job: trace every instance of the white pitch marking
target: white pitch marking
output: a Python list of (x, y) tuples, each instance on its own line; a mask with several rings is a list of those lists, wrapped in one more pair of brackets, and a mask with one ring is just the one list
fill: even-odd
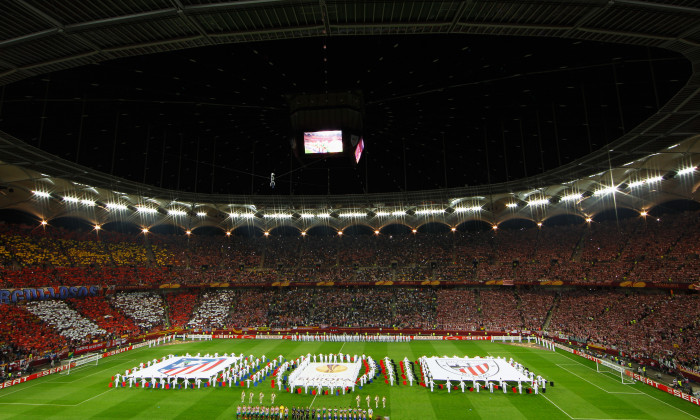
[(543, 394), (538, 394), (541, 395), (543, 397), (558, 409), (562, 412), (568, 417), (573, 420), (574, 418), (561, 408), (542, 393)]
[(108, 389), (108, 390), (94, 396), (81, 402), (77, 404), (75, 404), (75, 406), (80, 405), (91, 400), (100, 396), (115, 389), (116, 388), (110, 388), (112, 389)]
[(700, 420), (700, 417), (695, 416), (679, 408), (659, 399), (645, 392), (641, 393), (651, 398), (669, 406), (678, 410), (689, 416)]
[(16, 405), (37, 406), (48, 406), (67, 407), (74, 407), (75, 405), (58, 404), (44, 403), (32, 403), (10, 402), (2, 402), (4, 403), (0, 403), (0, 405)]
[(607, 393), (612, 394), (629, 394), (633, 395), (642, 394), (641, 392), (623, 392), (609, 391), (580, 376), (566, 368), (561, 366), (560, 364), (556, 364), (556, 366), (566, 371), (584, 381), (589, 383), (590, 384)]

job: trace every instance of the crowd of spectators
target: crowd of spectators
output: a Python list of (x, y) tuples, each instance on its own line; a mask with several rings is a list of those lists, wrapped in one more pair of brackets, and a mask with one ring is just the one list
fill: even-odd
[(74, 298), (68, 299), (68, 302), (83, 316), (91, 320), (114, 338), (125, 336), (135, 336), (140, 334), (142, 330), (134, 324), (133, 320), (123, 315), (122, 313), (110, 306), (108, 301), (101, 296), (90, 296), (82, 298)]
[(480, 321), (481, 325), (485, 330), (494, 331), (504, 331), (512, 329), (522, 330), (522, 319), (516, 295), (512, 292), (497, 290), (491, 290), (485, 289), (479, 291), (479, 303)]
[(133, 292), (129, 293), (118, 293), (110, 298), (110, 304), (114, 307), (120, 310), (123, 314), (132, 319), (135, 324), (140, 328), (147, 331), (151, 331), (158, 327), (163, 325), (165, 321), (165, 311), (162, 296), (151, 292)]
[(59, 280), (74, 280), (76, 284), (93, 284), (139, 286), (169, 283), (191, 284), (228, 282), (255, 283), (283, 281), (323, 282), (340, 281), (472, 281), (509, 280), (526, 281), (549, 280), (568, 282), (608, 283), (616, 281), (675, 282), (696, 282), (700, 274), (700, 246), (696, 243), (700, 230), (700, 212), (687, 212), (661, 219), (646, 217), (573, 225), (442, 233), (409, 233), (400, 235), (268, 236), (261, 237), (147, 234), (129, 235), (103, 231), (75, 232), (59, 228), (0, 224), (0, 286), (17, 287), (57, 285)]
[(436, 311), (438, 328), (450, 330), (477, 331), (480, 329), (479, 320), (479, 309), (476, 290), (470, 289), (451, 289), (440, 289), (436, 292), (437, 296), (437, 304)]
[(45, 300), (43, 301), (34, 301), (27, 303), (27, 310), (38, 317), (45, 323), (52, 327), (62, 336), (67, 338), (71, 344), (76, 345), (92, 341), (90, 340), (103, 337), (108, 333), (92, 321), (84, 317), (64, 301), (60, 300)]
[[(255, 326), (283, 327), (304, 326), (352, 326), (475, 330), (547, 330), (582, 340), (624, 349), (646, 357), (669, 358), (684, 364), (697, 364), (699, 320), (697, 295), (566, 289), (559, 297), (547, 290), (483, 289), (404, 287), (407, 281), (424, 283), (463, 281), (485, 284), (492, 281), (579, 281), (600, 285), (625, 281), (696, 283), (700, 278), (700, 212), (693, 211), (662, 218), (646, 217), (574, 225), (507, 229), (488, 229), (462, 232), (316, 236), (265, 236), (261, 237), (145, 234), (131, 235), (102, 231), (73, 231), (47, 226), (0, 224), (0, 288), (27, 288), (98, 285), (107, 291), (114, 288), (152, 290), (170, 282), (186, 286), (241, 284), (251, 288), (202, 292), (122, 292), (106, 297), (0, 305), (3, 317), (14, 328), (0, 327), (1, 340), (15, 351), (40, 353), (104, 336), (135, 335), (167, 325), (203, 329)], [(384, 284), (380, 287), (361, 287), (254, 289), (258, 285), (288, 282)], [(40, 341), (24, 336), (32, 329), (42, 332)]]
[(58, 353), (68, 345), (65, 338), (59, 336), (55, 329), (27, 310), (25, 306), (4, 304), (0, 306), (0, 343), (3, 343), (5, 362), (26, 358), (30, 356), (42, 356), (47, 353)]
[(184, 328), (191, 317), (191, 315), (197, 300), (197, 296), (191, 292), (186, 291), (181, 293), (169, 293), (165, 295), (168, 308), (168, 316), (171, 328)]
[[(102, 338), (156, 331), (169, 322), (171, 327), (185, 326), (196, 330), (235, 329), (250, 327), (290, 328), (301, 327), (361, 327), (439, 329), (467, 331), (538, 331), (544, 329), (549, 333), (578, 341), (622, 350), (638, 357), (665, 360), (693, 367), (700, 363), (700, 296), (693, 294), (613, 289), (591, 290), (566, 288), (559, 292), (545, 289), (523, 290), (508, 288), (423, 288), (374, 286), (321, 288), (317, 287), (265, 289), (255, 288), (209, 290), (201, 292), (170, 290), (161, 293), (145, 292), (124, 292), (106, 297), (73, 298), (66, 301), (50, 300), (18, 305), (0, 305), (0, 314), (4, 321), (0, 329), (0, 344), (9, 345), (19, 353), (38, 355)], [(164, 300), (168, 303), (168, 318), (165, 313)]]
[(522, 325), (525, 330), (533, 331), (537, 331), (542, 329), (549, 313), (553, 305), (555, 297), (555, 292), (544, 290), (522, 290), (517, 292), (520, 300), (520, 312), (522, 316), (523, 323)]
[(227, 328), (236, 328), (265, 325), (268, 323), (268, 303), (272, 302), (269, 291), (260, 289), (247, 289), (236, 291), (233, 303), (233, 309), (229, 315)]
[(188, 328), (207, 330), (225, 328), (228, 324), (228, 319), (236, 293), (234, 290), (220, 290), (218, 291), (208, 291), (203, 293), (187, 324)]

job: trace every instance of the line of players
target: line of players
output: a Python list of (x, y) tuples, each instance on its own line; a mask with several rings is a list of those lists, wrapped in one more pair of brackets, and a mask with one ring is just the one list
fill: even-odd
[(371, 420), (375, 417), (372, 408), (365, 409), (357, 408), (330, 408), (322, 407), (318, 408), (298, 407), (270, 406), (253, 406), (245, 405), (243, 406), (238, 406), (236, 412), (236, 419), (252, 419), (271, 420), (275, 419), (310, 420)]
[[(366, 395), (367, 410), (360, 408), (361, 402), (361, 397), (358, 393), (356, 400), (357, 408), (342, 408), (326, 409), (325, 407), (314, 409), (299, 407), (292, 407), (290, 417), (290, 408), (282, 406), (276, 407), (275, 405), (276, 393), (270, 394), (271, 402), (271, 406), (265, 406), (263, 403), (265, 396), (264, 392), (259, 392), (259, 405), (253, 407), (252, 403), (255, 396), (255, 392), (248, 392), (248, 405), (241, 405), (237, 406), (236, 415), (238, 419), (290, 419), (343, 420), (367, 420), (373, 418), (374, 412), (371, 406), (371, 395)], [(377, 394), (374, 398), (375, 408), (379, 408), (380, 397)], [(382, 409), (386, 408), (387, 399), (385, 395), (381, 399)], [(242, 390), (241, 397), (241, 403), (245, 404), (246, 392)]]

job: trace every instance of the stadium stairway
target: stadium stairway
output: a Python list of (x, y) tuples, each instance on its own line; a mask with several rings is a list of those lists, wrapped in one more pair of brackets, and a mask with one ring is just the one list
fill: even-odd
[(561, 294), (557, 293), (554, 298), (552, 305), (547, 314), (547, 316), (543, 324), (542, 328), (543, 330), (547, 330), (549, 326), (551, 319), (560, 300), (560, 295)]
[(590, 236), (590, 229), (584, 229), (583, 233), (579, 239), (579, 240), (572, 251), (572, 254), (570, 260), (574, 262), (580, 262), (580, 257), (583, 251), (584, 247), (585, 240)]

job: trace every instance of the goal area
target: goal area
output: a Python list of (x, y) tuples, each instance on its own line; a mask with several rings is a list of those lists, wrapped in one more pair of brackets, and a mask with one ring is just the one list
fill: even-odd
[(596, 371), (599, 373), (609, 374), (615, 377), (619, 377), (622, 384), (634, 384), (635, 380), (631, 377), (627, 376), (625, 372), (626, 369), (622, 366), (609, 362), (605, 360), (599, 359), (596, 365)]
[(68, 369), (65, 372), (66, 375), (70, 375), (72, 371), (80, 368), (86, 366), (97, 366), (102, 355), (100, 354), (90, 354), (70, 359), (68, 363), (69, 365)]

